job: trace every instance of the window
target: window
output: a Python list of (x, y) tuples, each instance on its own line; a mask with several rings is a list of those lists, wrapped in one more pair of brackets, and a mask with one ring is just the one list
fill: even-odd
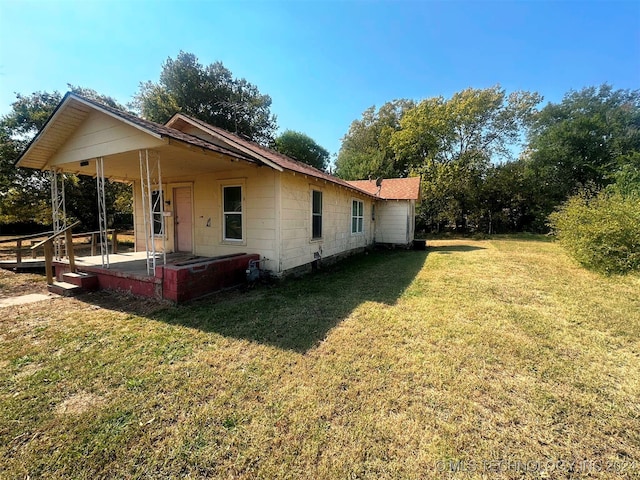
[(242, 186), (223, 186), (223, 240), (238, 241), (243, 240), (242, 196)]
[(351, 233), (354, 234), (363, 233), (363, 220), (364, 216), (363, 202), (358, 200), (352, 200), (352, 212)]
[(153, 235), (163, 235), (163, 196), (161, 190), (154, 190), (151, 195), (153, 218)]
[(322, 237), (322, 192), (314, 190), (312, 192), (312, 239), (318, 239)]

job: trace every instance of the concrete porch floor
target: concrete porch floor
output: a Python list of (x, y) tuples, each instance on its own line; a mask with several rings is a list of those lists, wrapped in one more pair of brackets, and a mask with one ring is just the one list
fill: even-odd
[[(102, 267), (102, 255), (82, 257), (76, 257), (75, 261), (77, 268), (90, 267), (103, 269), (144, 276), (155, 276), (147, 274), (147, 256), (146, 252), (130, 252), (119, 254), (109, 254), (109, 267)], [(166, 265), (174, 265), (179, 266), (185, 263), (195, 263), (213, 260), (215, 258), (209, 257), (202, 257), (187, 253), (166, 253)], [(163, 266), (163, 259), (161, 254), (157, 254), (156, 262), (156, 266)], [(59, 263), (68, 263), (66, 260)]]

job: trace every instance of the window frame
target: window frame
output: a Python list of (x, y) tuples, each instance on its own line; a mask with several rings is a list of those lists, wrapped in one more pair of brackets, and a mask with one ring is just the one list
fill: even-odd
[[(239, 182), (221, 184), (221, 231), (222, 243), (233, 244), (243, 244), (246, 240), (245, 213), (246, 204), (245, 199), (244, 184)], [(225, 193), (227, 188), (240, 188), (240, 211), (227, 211), (225, 208)], [(227, 215), (240, 216), (240, 228), (241, 238), (233, 238), (227, 237)]]
[[(351, 205), (351, 235), (360, 235), (364, 234), (364, 202), (361, 200), (356, 198), (352, 198)], [(355, 216), (354, 213), (354, 206), (355, 208)]]
[[(318, 241), (322, 240), (323, 236), (323, 191), (318, 189), (312, 188), (311, 191), (311, 241)], [(319, 196), (319, 212), (315, 212), (316, 203), (315, 201), (317, 193)], [(319, 218), (319, 222), (318, 224), (319, 230), (319, 234), (316, 234), (316, 218)]]
[(153, 237), (163, 237), (166, 231), (166, 223), (164, 220), (164, 189), (151, 190), (151, 199), (152, 217), (153, 221), (152, 226)]

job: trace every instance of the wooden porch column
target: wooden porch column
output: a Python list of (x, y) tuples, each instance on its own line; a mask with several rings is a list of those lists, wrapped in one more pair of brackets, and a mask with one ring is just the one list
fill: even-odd
[(117, 254), (118, 252), (118, 244), (117, 231), (115, 228), (112, 233), (112, 252), (113, 254)]
[(53, 251), (53, 245), (52, 240), (47, 240), (44, 244), (45, 262), (46, 280), (48, 285), (53, 285), (53, 273), (52, 269)]
[(18, 238), (17, 242), (16, 251), (16, 260), (17, 266), (20, 266), (22, 262), (22, 240)]
[(71, 228), (65, 231), (65, 239), (66, 245), (69, 264), (70, 269), (71, 273), (76, 271), (75, 266), (75, 260), (73, 240)]

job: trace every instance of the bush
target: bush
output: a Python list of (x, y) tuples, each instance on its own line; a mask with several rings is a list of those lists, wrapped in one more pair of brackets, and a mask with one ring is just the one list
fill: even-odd
[(622, 194), (609, 191), (602, 191), (595, 196), (585, 192), (571, 198), (549, 217), (549, 225), (562, 244), (577, 261), (586, 267), (604, 274), (627, 273), (633, 271), (640, 271), (640, 197), (634, 195), (624, 196)]

